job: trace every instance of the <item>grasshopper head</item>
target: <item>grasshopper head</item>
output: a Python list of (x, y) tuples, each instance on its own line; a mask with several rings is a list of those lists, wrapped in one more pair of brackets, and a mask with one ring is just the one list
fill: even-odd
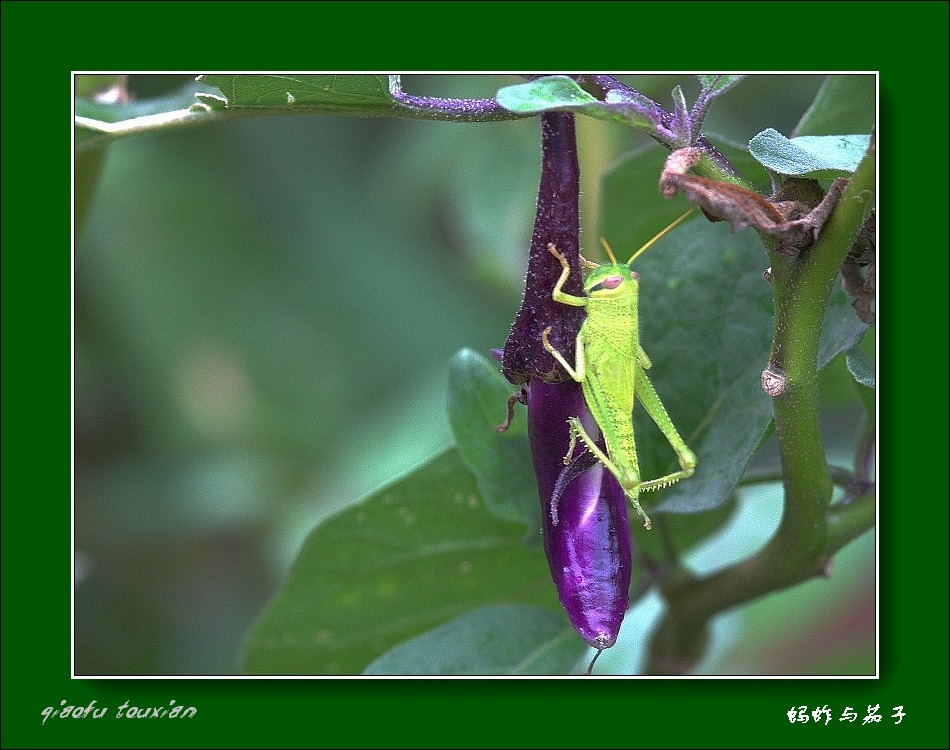
[(596, 298), (614, 298), (636, 294), (638, 289), (639, 275), (629, 267), (629, 262), (625, 264), (618, 262), (611, 248), (604, 238), (601, 238), (601, 242), (611, 262), (598, 266), (586, 277), (584, 285), (586, 296)]
[(586, 296), (596, 298), (609, 298), (627, 295), (638, 290), (639, 275), (626, 264), (616, 263), (606, 263), (597, 268), (586, 277), (584, 285)]

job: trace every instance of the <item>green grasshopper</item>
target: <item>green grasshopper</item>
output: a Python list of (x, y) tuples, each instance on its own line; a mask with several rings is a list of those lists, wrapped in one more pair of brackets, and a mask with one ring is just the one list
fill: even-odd
[[(687, 212), (643, 246), (624, 264), (618, 263), (606, 241), (602, 242), (611, 262), (599, 265), (581, 257), (581, 265), (593, 271), (585, 277), (583, 298), (562, 291), (571, 271), (567, 259), (552, 243), (548, 245), (549, 252), (561, 263), (563, 270), (552, 292), (552, 298), (557, 302), (586, 309), (586, 318), (576, 339), (575, 367), (571, 366), (549, 341), (550, 326), (542, 332), (542, 345), (582, 387), (586, 403), (604, 438), (606, 454), (586, 431), (578, 417), (569, 418), (570, 444), (563, 463), (570, 464), (578, 438), (614, 476), (650, 530), (652, 523), (638, 501), (640, 492), (660, 489), (692, 475), (696, 465), (696, 458), (677, 431), (645, 372), (652, 364), (639, 342), (638, 313), (639, 275), (629, 267), (631, 262), (657, 240), (688, 216)], [(681, 470), (656, 479), (642, 481), (635, 444), (632, 417), (635, 395), (675, 450)]]

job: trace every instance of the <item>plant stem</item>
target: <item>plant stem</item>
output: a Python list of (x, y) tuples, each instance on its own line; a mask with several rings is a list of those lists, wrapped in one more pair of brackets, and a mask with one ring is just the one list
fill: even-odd
[(119, 138), (133, 136), (171, 128), (209, 122), (222, 117), (222, 113), (199, 107), (188, 108), (142, 116), (116, 122), (109, 122), (76, 115), (74, 121), (78, 133), (82, 132), (82, 139), (77, 134), (76, 152), (84, 152), (109, 143)]
[(654, 633), (645, 670), (647, 674), (678, 674), (690, 670), (701, 657), (712, 616), (765, 594), (792, 586), (816, 576), (826, 576), (833, 553), (874, 525), (874, 497), (871, 488), (850, 502), (831, 506), (832, 480), (818, 426), (817, 353), (823, 317), (835, 278), (873, 200), (875, 185), (875, 149), (874, 140), (814, 246), (795, 259), (770, 250), (775, 298), (775, 328), (770, 366), (783, 370), (787, 378), (787, 390), (773, 401), (785, 492), (783, 514), (776, 533), (759, 552), (743, 561), (704, 578), (678, 576), (663, 582), (660, 589), (667, 603), (666, 613)]
[[(749, 469), (743, 475), (739, 483), (739, 487), (748, 487), (752, 485), (774, 483), (782, 481), (783, 475), (781, 468), (777, 467), (762, 467), (764, 468)], [(829, 470), (833, 483), (838, 486), (847, 489), (855, 482), (855, 473), (841, 466), (829, 466)]]
[(836, 551), (874, 526), (876, 513), (874, 487), (869, 487), (865, 493), (848, 502), (838, 503), (829, 508), (826, 539), (822, 551), (822, 556), (829, 561)]

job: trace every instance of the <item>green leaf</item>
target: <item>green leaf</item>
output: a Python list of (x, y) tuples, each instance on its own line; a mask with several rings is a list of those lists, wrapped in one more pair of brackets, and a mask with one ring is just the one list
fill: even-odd
[(449, 420), (462, 459), (475, 476), (481, 496), (490, 512), (503, 520), (526, 525), (536, 540), (540, 527), (540, 507), (537, 485), (534, 478), (523, 408), (505, 433), (496, 432), (495, 427), (505, 420), (507, 399), (517, 389), (504, 379), (497, 364), (471, 350), (463, 349), (454, 356), (449, 368), (448, 405)]
[(78, 236), (82, 231), (91, 206), (104, 168), (106, 152), (105, 148), (97, 148), (76, 154), (74, 164), (75, 215), (75, 228)]
[(521, 114), (535, 114), (555, 109), (574, 108), (598, 103), (598, 100), (583, 89), (572, 79), (565, 76), (549, 76), (525, 83), (504, 87), (497, 92), (496, 98), (500, 105), (510, 111)]
[(473, 610), (421, 635), (406, 641), (389, 650), (369, 665), (363, 673), (370, 675), (536, 675), (569, 674), (587, 650), (587, 645), (576, 634), (564, 615), (536, 607), (519, 605), (483, 607)]
[(749, 145), (751, 154), (769, 170), (781, 174), (799, 177), (824, 178), (850, 175), (857, 167), (870, 145), (870, 135), (808, 136), (802, 136), (790, 139), (770, 128), (754, 136)]
[(223, 93), (227, 109), (272, 109), (321, 111), (342, 114), (377, 114), (393, 109), (393, 101), (389, 94), (388, 75), (231, 75), (209, 74), (200, 76), (198, 80), (202, 85), (215, 87)]
[(851, 304), (851, 298), (842, 290), (840, 277), (835, 283), (824, 318), (818, 353), (818, 369), (821, 370), (840, 354), (851, 350), (859, 344), (868, 326), (857, 317)]
[(729, 75), (720, 74), (716, 75), (698, 75), (697, 77), (701, 83), (702, 89), (712, 95), (717, 96), (729, 89), (733, 87), (747, 77), (746, 75)]
[(875, 387), (875, 374), (874, 365), (864, 351), (859, 347), (855, 346), (847, 350), (846, 355), (846, 364), (848, 370), (857, 382), (866, 387), (873, 390)]
[(647, 241), (658, 231), (689, 209), (692, 205), (680, 194), (671, 200), (662, 199), (658, 186), (658, 180), (669, 152), (657, 144), (651, 142), (632, 151), (601, 178), (601, 189), (603, 196), (601, 221), (602, 233), (609, 244), (617, 250), (618, 257), (628, 258), (635, 249)]
[(315, 528), (306, 541), (286, 583), (250, 634), (244, 657), (246, 671), (253, 674), (355, 674), (388, 649), (476, 606), (509, 601), (558, 607), (543, 553), (520, 545), (521, 527), (497, 519), (481, 502), (474, 481), (455, 450), (451, 450)]
[(875, 124), (876, 83), (874, 75), (830, 75), (825, 79), (812, 104), (802, 117), (794, 131), (795, 136), (812, 135), (833, 135), (843, 133), (870, 133)]
[(496, 93), (496, 99), (501, 106), (514, 113), (524, 115), (536, 114), (553, 110), (578, 112), (593, 117), (643, 129), (650, 129), (654, 125), (633, 106), (623, 107), (625, 102), (642, 106), (644, 98), (637, 95), (628, 95), (621, 92), (609, 92), (607, 102), (600, 101), (583, 89), (572, 79), (565, 76), (550, 76), (503, 88)]

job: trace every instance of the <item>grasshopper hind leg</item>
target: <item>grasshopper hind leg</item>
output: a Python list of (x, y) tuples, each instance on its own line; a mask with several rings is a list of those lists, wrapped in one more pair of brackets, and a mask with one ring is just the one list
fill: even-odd
[(581, 440), (587, 448), (606, 468), (615, 477), (636, 510), (644, 520), (644, 527), (649, 531), (652, 527), (652, 522), (638, 501), (641, 483), (638, 476), (630, 476), (629, 473), (622, 472), (588, 434), (577, 417), (573, 417), (568, 420), (570, 428), (571, 440), (569, 450), (564, 463), (568, 463), (573, 453), (577, 438)]
[[(659, 478), (640, 482), (639, 491), (653, 491), (665, 488), (678, 481), (692, 476), (697, 464), (696, 455), (686, 444), (673, 424), (647, 375), (641, 369), (636, 382), (636, 396), (659, 428), (675, 452), (680, 466), (680, 471), (671, 473)], [(646, 359), (646, 355), (641, 349), (640, 354)]]

